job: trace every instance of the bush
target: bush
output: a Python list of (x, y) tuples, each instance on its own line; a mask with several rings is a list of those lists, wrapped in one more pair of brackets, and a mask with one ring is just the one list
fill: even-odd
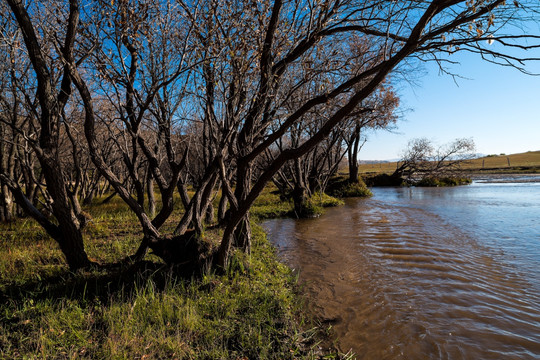
[(372, 196), (372, 192), (369, 190), (364, 182), (360, 182), (362, 183), (356, 183), (348, 184), (341, 188), (339, 197), (367, 197)]
[(323, 214), (323, 209), (321, 206), (317, 205), (311, 198), (304, 202), (302, 209), (301, 209), (298, 214), (296, 210), (292, 211), (295, 212), (296, 217), (301, 218), (308, 218), (317, 217)]
[(373, 195), (362, 179), (358, 178), (358, 183), (349, 183), (348, 178), (342, 177), (337, 177), (330, 182), (328, 186), (327, 192), (332, 196), (340, 198), (353, 197), (368, 197)]
[(365, 182), (368, 186), (372, 187), (377, 186), (401, 186), (405, 185), (404, 180), (399, 176), (392, 175), (386, 174), (379, 174), (365, 178)]
[(315, 204), (316, 205), (324, 208), (329, 207), (334, 207), (343, 205), (344, 203), (343, 201), (335, 197), (329, 195), (325, 193), (317, 192), (311, 198), (311, 199)]

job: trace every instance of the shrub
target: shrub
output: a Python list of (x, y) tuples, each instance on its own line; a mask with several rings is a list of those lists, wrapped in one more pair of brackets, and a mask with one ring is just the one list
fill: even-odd
[(302, 218), (311, 218), (320, 216), (323, 212), (323, 208), (310, 198), (306, 201), (304, 203), (301, 209), (298, 211), (294, 209), (292, 210), (291, 214), (293, 217)]
[(365, 182), (368, 186), (372, 187), (377, 186), (401, 186), (405, 185), (403, 179), (399, 176), (392, 175), (386, 174), (379, 174), (365, 178)]
[(361, 178), (358, 179), (358, 183), (349, 183), (348, 178), (342, 177), (337, 177), (330, 182), (328, 186), (327, 192), (332, 196), (340, 198), (353, 197), (368, 197), (373, 195)]
[(335, 197), (329, 195), (325, 193), (318, 192), (313, 195), (311, 199), (315, 204), (316, 205), (324, 208), (329, 207), (333, 207), (340, 206), (344, 204), (343, 201)]
[(452, 186), (467, 185), (473, 182), (470, 178), (451, 177), (439, 177), (441, 178), (433, 177), (427, 177), (415, 183), (415, 186), (424, 187), (443, 187)]
[(369, 190), (364, 182), (360, 182), (362, 183), (354, 183), (348, 184), (341, 188), (340, 191), (340, 197), (367, 197), (372, 196), (372, 192)]

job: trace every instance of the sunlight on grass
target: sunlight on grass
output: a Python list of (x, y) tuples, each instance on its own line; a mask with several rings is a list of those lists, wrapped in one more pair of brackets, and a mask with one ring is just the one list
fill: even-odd
[[(145, 359), (168, 358), (211, 359), (248, 358), (276, 359), (317, 358), (321, 355), (317, 338), (321, 334), (302, 313), (302, 300), (295, 291), (295, 278), (287, 267), (278, 262), (274, 249), (269, 245), (261, 228), (253, 223), (253, 253), (249, 256), (240, 252), (233, 255), (228, 275), (207, 274), (201, 278), (180, 279), (164, 265), (147, 261), (133, 267), (70, 272), (56, 243), (47, 236), (33, 220), (23, 219), (9, 224), (0, 224), (0, 326), (0, 359), (32, 358)], [(139, 244), (141, 236), (137, 221), (119, 200), (103, 205), (94, 205), (87, 208), (93, 220), (85, 230), (85, 246), (90, 257), (102, 263), (114, 262), (133, 252)], [(279, 201), (279, 195), (266, 193), (257, 204), (255, 214), (277, 214), (290, 211), (290, 203)], [(205, 236), (219, 240), (220, 232), (206, 231)], [(155, 256), (149, 256), (152, 261), (159, 261)], [(335, 358), (331, 352), (327, 358)], [(321, 195), (320, 199), (331, 200)]]

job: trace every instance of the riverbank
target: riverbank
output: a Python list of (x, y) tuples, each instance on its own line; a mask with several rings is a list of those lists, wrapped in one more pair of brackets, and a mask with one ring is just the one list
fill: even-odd
[[(332, 347), (331, 334), (304, 311), (304, 301), (291, 270), (280, 262), (261, 228), (253, 224), (253, 251), (251, 257), (239, 252), (234, 256), (228, 275), (207, 274), (201, 278), (183, 279), (177, 277), (153, 255), (148, 255), (145, 262), (134, 265), (73, 273), (69, 271), (56, 245), (31, 219), (22, 219), (0, 226), (0, 358), (12, 359), (33, 358), (77, 358), (100, 359), (118, 358), (149, 359), (161, 358), (218, 359), (293, 359), (341, 358)], [(98, 263), (112, 263), (134, 251), (140, 238), (136, 218), (117, 198), (113, 203), (88, 208), (93, 220), (86, 230), (86, 247), (91, 258)], [(220, 236), (208, 231), (205, 236)], [(271, 206), (259, 203), (259, 209)], [(172, 219), (168, 227), (173, 227), (176, 219)], [(273, 204), (285, 208), (288, 204)]]
[[(525, 153), (509, 154), (489, 155), (475, 159), (463, 162), (461, 167), (463, 171), (469, 174), (482, 174), (527, 173), (536, 174), (540, 173), (540, 151), (530, 151)], [(387, 174), (391, 174), (399, 167), (399, 162), (386, 162), (361, 163), (359, 166), (359, 174), (362, 176), (370, 176), (382, 173)]]

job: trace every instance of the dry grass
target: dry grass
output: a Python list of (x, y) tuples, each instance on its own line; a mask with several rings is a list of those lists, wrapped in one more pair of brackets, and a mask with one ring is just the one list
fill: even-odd
[(519, 167), (540, 167), (540, 151), (531, 152), (514, 154), (508, 155), (501, 155), (489, 156), (473, 160), (466, 167), (471, 169), (475, 169)]
[[(463, 168), (470, 171), (480, 171), (495, 170), (506, 171), (511, 170), (515, 171), (532, 170), (536, 169), (540, 172), (540, 151), (530, 151), (525, 153), (512, 154), (508, 155), (502, 154), (496, 155), (492, 155), (472, 160), (464, 164)], [(397, 167), (397, 162), (387, 162), (389, 163), (367, 164), (360, 164), (359, 171), (360, 174), (378, 173), (393, 173)]]

